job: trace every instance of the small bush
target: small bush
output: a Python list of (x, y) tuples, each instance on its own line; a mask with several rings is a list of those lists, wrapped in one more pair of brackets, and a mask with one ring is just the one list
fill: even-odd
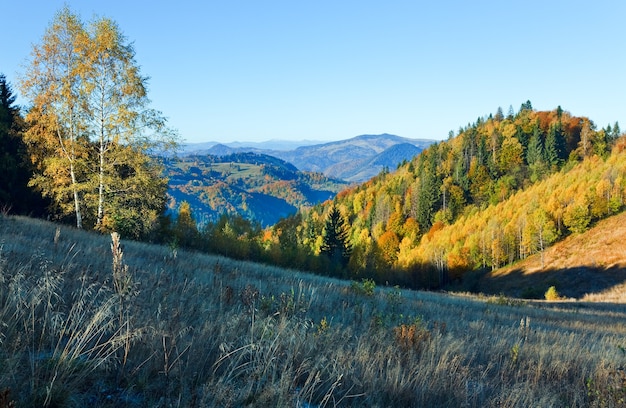
[(400, 348), (406, 351), (411, 350), (421, 351), (425, 344), (431, 337), (431, 333), (421, 324), (419, 322), (412, 324), (402, 324), (394, 328), (395, 339)]
[(545, 293), (545, 299), (549, 301), (554, 301), (562, 299), (555, 286), (550, 286), (546, 292)]
[(351, 290), (356, 293), (362, 295), (369, 296), (373, 296), (375, 291), (376, 284), (372, 279), (368, 279), (364, 278), (361, 283), (352, 280), (351, 286)]
[(509, 306), (520, 307), (526, 305), (524, 301), (519, 299), (510, 298), (504, 295), (505, 294), (501, 294), (497, 296), (492, 296), (487, 299), (487, 304), (492, 304), (502, 306)]

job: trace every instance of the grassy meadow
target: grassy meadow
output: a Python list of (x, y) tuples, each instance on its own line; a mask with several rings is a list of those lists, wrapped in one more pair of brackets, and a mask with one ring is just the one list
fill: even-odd
[(626, 405), (626, 304), (572, 301), (523, 301), (505, 297), (409, 291), (388, 287), (374, 287), (371, 281), (347, 282), (267, 266), (128, 241), (116, 242), (112, 237), (89, 233), (34, 219), (0, 216), (0, 407), (21, 407), (269, 407), (425, 407), (614, 407)]

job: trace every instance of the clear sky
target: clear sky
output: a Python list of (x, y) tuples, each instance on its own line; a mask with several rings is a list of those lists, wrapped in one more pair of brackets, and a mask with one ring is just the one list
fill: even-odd
[(498, 1), (292, 0), (288, 1), (234, 0), (179, 1), (141, 0), (24, 0), (3, 2), (1, 7), (3, 35), (0, 50), (0, 72), (4, 73), (18, 95), (18, 76), (23, 72), (34, 43), (39, 43), (56, 12), (66, 4), (87, 23), (96, 15), (114, 19), (130, 41), (134, 42), (137, 60), (144, 75), (150, 76), (149, 95), (154, 107), (162, 112), (188, 142), (291, 140), (340, 140), (363, 134), (391, 133), (410, 138), (443, 139), (461, 127), (502, 107), (504, 113), (529, 99), (537, 110), (561, 107), (575, 115), (589, 116), (600, 128), (619, 120), (622, 129), (626, 129), (626, 30), (626, 2), (613, 0), (573, 1), (528, 0)]

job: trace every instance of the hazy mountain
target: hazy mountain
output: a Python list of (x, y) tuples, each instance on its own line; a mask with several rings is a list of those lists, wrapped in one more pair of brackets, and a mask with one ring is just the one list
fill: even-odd
[(353, 182), (360, 182), (368, 180), (380, 173), (383, 169), (394, 170), (400, 163), (410, 160), (423, 150), (411, 143), (401, 143), (392, 146), (374, 156), (356, 160), (345, 160), (336, 164), (332, 165), (326, 169), (325, 174), (331, 177)]
[(288, 140), (270, 140), (261, 142), (233, 142), (223, 143), (212, 141), (213, 142), (190, 143), (182, 143), (178, 151), (179, 156), (209, 154), (218, 154), (215, 149), (220, 145), (219, 149), (230, 149), (227, 154), (242, 152), (255, 152), (263, 154), (273, 151), (295, 150), (299, 147), (319, 144), (324, 142), (309, 140), (298, 140), (294, 141)]
[(434, 140), (418, 139), (410, 139), (388, 134), (363, 135), (344, 140), (324, 143), (316, 143), (312, 141), (272, 141), (257, 143), (249, 143), (239, 142), (222, 144), (213, 142), (183, 145), (179, 152), (179, 156), (208, 154), (219, 156), (249, 152), (277, 157), (296, 166), (299, 170), (319, 172), (331, 177), (354, 182), (363, 182), (376, 175), (384, 168), (394, 169), (404, 160), (409, 160), (435, 141)]
[(317, 171), (332, 177), (338, 177), (353, 181), (364, 181), (377, 174), (385, 165), (394, 169), (406, 156), (396, 162), (390, 161), (391, 155), (383, 161), (387, 164), (378, 166), (378, 172), (367, 167), (371, 164), (370, 160), (392, 147), (398, 145), (412, 145), (419, 150), (409, 150), (412, 157), (434, 142), (434, 140), (416, 139), (410, 139), (388, 134), (379, 135), (363, 135), (344, 140), (309, 146), (303, 146), (291, 151), (279, 152), (273, 152), (274, 155), (297, 166), (300, 170)]

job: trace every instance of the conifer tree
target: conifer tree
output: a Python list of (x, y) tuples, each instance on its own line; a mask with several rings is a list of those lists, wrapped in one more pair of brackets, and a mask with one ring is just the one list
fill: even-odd
[(336, 206), (332, 206), (329, 211), (323, 232), (323, 240), (320, 252), (328, 257), (334, 263), (346, 266), (350, 258), (351, 248), (349, 243), (348, 230), (346, 223), (340, 211)]
[(426, 151), (422, 153), (419, 172), (420, 176), (420, 182), (419, 195), (417, 205), (417, 222), (423, 230), (428, 230), (433, 223), (434, 215), (438, 209), (441, 190), (441, 183), (437, 178), (437, 161), (438, 149), (437, 145), (433, 145)]
[(534, 129), (533, 135), (531, 136), (526, 153), (526, 160), (528, 165), (532, 165), (542, 160), (544, 156), (542, 137), (540, 128), (537, 125)]
[(25, 125), (18, 106), (14, 105), (16, 98), (10, 85), (3, 74), (0, 74), (0, 209), (7, 210), (20, 214), (44, 215), (45, 202), (39, 199), (36, 195), (28, 186), (29, 181), (32, 171), (27, 155), (26, 146), (23, 140), (23, 132)]
[(558, 168), (564, 159), (566, 154), (565, 143), (562, 133), (561, 123), (557, 122), (556, 124), (551, 125), (545, 140), (544, 150), (546, 161), (553, 167)]
[(15, 135), (18, 110), (13, 104), (16, 98), (13, 94), (9, 84), (8, 84), (4, 75), (0, 73), (0, 206), (5, 207), (14, 205), (13, 195), (19, 182), (19, 175), (17, 171), (19, 167), (18, 157), (20, 149), (17, 136)]

